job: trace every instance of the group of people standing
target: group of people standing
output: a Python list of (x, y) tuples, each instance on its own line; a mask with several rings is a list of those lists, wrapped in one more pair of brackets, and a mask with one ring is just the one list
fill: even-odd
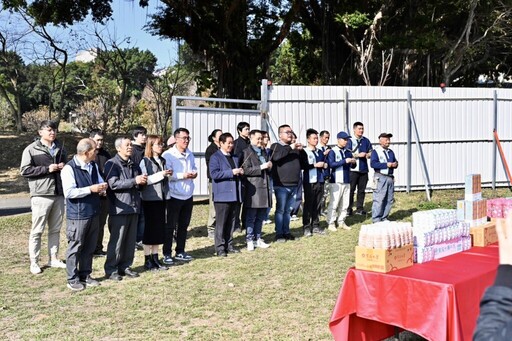
[[(308, 238), (314, 234), (326, 234), (320, 223), (320, 217), (329, 197), (326, 215), (329, 230), (351, 229), (344, 221), (349, 214), (365, 215), (364, 202), (369, 170), (368, 159), (375, 172), (375, 186), (372, 210), (372, 222), (387, 221), (393, 203), (394, 187), (393, 171), (398, 165), (394, 154), (389, 147), (392, 134), (382, 133), (379, 137), (379, 145), (373, 148), (369, 139), (364, 136), (364, 125), (360, 121), (353, 124), (353, 137), (343, 131), (336, 134), (337, 142), (334, 146), (329, 146), (330, 132), (311, 129), (306, 130), (307, 146), (297, 142), (297, 136), (288, 124), (278, 127), (278, 141), (268, 147), (269, 137), (267, 131), (251, 130), (248, 122), (241, 122), (237, 125), (238, 139), (216, 128), (209, 137), (210, 144), (205, 154), (208, 171), (210, 202), (208, 226), (209, 236), (215, 239), (217, 256), (225, 256), (230, 252), (239, 252), (232, 247), (233, 231), (243, 226), (246, 230), (247, 250), (252, 251), (257, 247), (269, 247), (261, 237), (262, 224), (268, 220), (268, 214), (272, 204), (272, 193), (275, 193), (275, 242), (285, 242), (296, 238), (290, 231), (290, 222), (294, 207), (304, 192), (303, 215), (303, 235)], [(357, 198), (354, 211), (354, 196), (356, 192)]]
[[(193, 155), (188, 148), (190, 140), (189, 131), (184, 128), (177, 129), (172, 137), (173, 147), (164, 152), (164, 144), (161, 136), (147, 135), (146, 128), (138, 127), (133, 130), (133, 142), (128, 136), (115, 139), (116, 156), (111, 157), (103, 148), (103, 133), (98, 130), (91, 131), (89, 138), (84, 138), (78, 142), (75, 155), (68, 163), (66, 151), (57, 139), (57, 127), (53, 121), (42, 121), (39, 128), (39, 138), (24, 149), (21, 164), (21, 173), (29, 182), (32, 211), (32, 226), (29, 239), (30, 271), (34, 274), (41, 273), (40, 259), (41, 237), (46, 224), (48, 224), (48, 250), (50, 267), (66, 268), (68, 289), (78, 291), (101, 283), (91, 277), (93, 256), (106, 256), (104, 268), (106, 278), (117, 282), (125, 277), (139, 277), (138, 273), (132, 270), (135, 249), (143, 244), (145, 259), (144, 267), (148, 270), (164, 270), (176, 260), (189, 261), (193, 259), (185, 250), (188, 226), (192, 215), (194, 182), (198, 174)], [(66, 205), (66, 235), (68, 242), (65, 264), (58, 257), (60, 232), (64, 211)], [(110, 235), (107, 251), (103, 251), (103, 231), (107, 216)], [(163, 243), (163, 265), (160, 260), (157, 249)], [(175, 254), (172, 258), (172, 240), (176, 240)]]
[[(197, 173), (194, 155), (188, 148), (191, 138), (187, 128), (178, 128), (167, 142), (168, 149), (164, 152), (164, 140), (158, 135), (148, 135), (145, 127), (136, 127), (132, 132), (132, 138), (120, 137), (115, 140), (116, 155), (112, 157), (103, 148), (103, 132), (92, 130), (89, 137), (78, 141), (75, 155), (69, 162), (66, 151), (57, 139), (57, 127), (51, 120), (40, 123), (39, 138), (23, 150), (21, 173), (29, 182), (32, 210), (32, 227), (29, 239), (30, 270), (34, 275), (42, 272), (39, 262), (42, 232), (48, 223), (48, 266), (66, 268), (68, 288), (78, 291), (101, 283), (91, 277), (93, 256), (106, 256), (104, 268), (106, 278), (115, 281), (140, 275), (131, 268), (136, 247), (144, 250), (144, 269), (157, 271), (165, 270), (176, 261), (189, 261), (193, 259), (185, 250), (188, 227), (192, 216), (194, 183)], [(215, 129), (208, 138), (211, 143), (205, 153), (210, 196), (208, 236), (214, 239), (216, 256), (222, 257), (239, 252), (233, 245), (233, 232), (238, 228), (246, 229), (247, 251), (271, 246), (262, 239), (262, 225), (268, 221), (274, 193), (276, 199), (275, 222), (275, 242), (284, 242), (296, 239), (289, 229), (292, 210), (304, 193), (303, 216), (303, 235), (326, 234), (319, 222), (327, 192), (330, 199), (327, 209), (328, 230), (335, 231), (339, 228), (349, 229), (344, 218), (352, 213), (365, 215), (363, 204), (368, 175), (368, 158), (376, 172), (372, 218), (373, 222), (387, 219), (393, 200), (393, 169), (399, 166), (389, 146), (390, 134), (380, 134), (379, 146), (372, 150), (371, 142), (365, 137), (363, 123), (355, 122), (353, 137), (343, 131), (338, 133), (336, 146), (329, 146), (329, 131), (306, 130), (307, 145), (302, 145), (289, 125), (281, 125), (278, 130), (279, 140), (269, 146), (269, 134), (262, 130), (251, 130), (249, 123), (241, 122), (237, 125), (238, 139), (234, 138), (230, 133)], [(68, 245), (65, 264), (58, 258), (59, 236), (66, 202), (66, 234)], [(102, 249), (103, 231), (108, 215), (110, 237), (106, 252)], [(353, 196), (357, 191), (356, 209), (352, 212)], [(159, 245), (163, 245), (163, 259), (159, 258)], [(174, 258), (172, 252), (173, 240), (176, 244)]]

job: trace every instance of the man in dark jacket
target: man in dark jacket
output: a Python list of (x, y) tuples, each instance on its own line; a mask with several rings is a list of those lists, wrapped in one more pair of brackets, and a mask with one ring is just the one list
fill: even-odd
[(488, 287), (480, 303), (480, 314), (477, 321), (477, 325), (474, 333), (473, 340), (478, 341), (486, 341), (490, 340), (499, 341), (507, 341), (512, 340), (512, 213), (509, 213), (507, 219), (498, 221), (496, 227), (499, 243), (499, 264), (494, 286)]
[[(249, 123), (245, 122), (239, 122), (237, 126), (237, 132), (239, 136), (235, 141), (234, 139), (234, 145), (232, 154), (237, 157), (243, 163), (242, 157), (242, 153), (250, 144), (249, 136), (250, 128)], [(245, 210), (240, 203), (236, 208), (235, 217), (235, 232), (241, 232), (244, 227), (243, 225), (245, 222)]]
[(235, 253), (240, 252), (233, 247), (233, 233), (235, 206), (241, 202), (242, 197), (241, 188), (242, 186), (240, 176), (243, 175), (243, 169), (237, 166), (239, 161), (235, 156), (231, 155), (233, 148), (233, 136), (229, 133), (225, 133), (220, 135), (219, 139), (220, 143), (220, 150), (213, 154), (210, 160), (210, 173), (213, 181), (212, 185), (213, 193), (213, 197), (216, 213), (215, 246), (217, 256), (222, 257), (226, 257), (228, 252)]
[[(140, 165), (140, 161), (144, 158), (144, 154), (147, 137), (147, 129), (142, 126), (136, 126), (132, 131), (132, 138), (133, 136), (132, 144), (132, 154), (130, 158), (136, 165)], [(143, 250), (142, 240), (144, 232), (145, 223), (143, 211), (141, 211), (139, 215), (139, 219), (137, 223), (137, 231), (135, 247), (138, 250)]]
[(246, 210), (246, 219), (245, 224), (247, 231), (246, 238), (248, 251), (254, 251), (255, 247), (263, 248), (267, 248), (270, 246), (265, 243), (261, 236), (262, 226), (267, 214), (267, 209), (272, 206), (272, 195), (270, 181), (270, 171), (272, 167), (272, 162), (268, 160), (267, 151), (261, 148), (262, 140), (262, 132), (258, 130), (251, 130), (250, 135), (251, 145), (242, 152), (243, 158), (242, 167), (244, 171), (244, 198), (243, 203)]
[[(110, 153), (103, 148), (104, 144), (104, 135), (102, 131), (98, 129), (93, 129), (90, 133), (90, 138), (96, 142), (96, 156), (94, 161), (99, 169), (102, 178), (106, 177), (104, 171), (105, 164), (111, 157)], [(104, 228), (106, 224), (108, 215), (108, 201), (106, 196), (100, 196), (99, 224), (98, 238), (96, 246), (94, 253), (95, 256), (104, 256), (107, 254), (103, 249)]]
[(54, 122), (46, 120), (40, 123), (39, 132), (40, 138), (25, 148), (23, 152), (20, 168), (21, 175), (27, 179), (29, 184), (31, 200), (32, 224), (29, 240), (30, 271), (33, 275), (43, 272), (38, 264), (40, 255), (41, 239), (46, 223), (48, 223), (48, 248), (49, 260), (48, 265), (52, 267), (65, 268), (65, 264), (58, 259), (60, 232), (64, 211), (64, 200), (60, 173), (67, 160), (67, 155), (61, 144), (56, 140), (57, 134), (57, 126)]
[(303, 212), (303, 222), (304, 236), (309, 238), (313, 234), (325, 234), (324, 229), (320, 227), (320, 215), (322, 207), (322, 200), (324, 192), (324, 171), (327, 167), (324, 154), (322, 150), (317, 148), (318, 142), (318, 132), (313, 129), (308, 129), (306, 135), (308, 144), (306, 148), (302, 149), (300, 156), (301, 166), (303, 170), (304, 207)]
[(107, 195), (109, 202), (109, 218), (110, 238), (107, 250), (107, 256), (104, 267), (106, 278), (116, 281), (121, 280), (124, 275), (131, 277), (138, 277), (138, 274), (130, 269), (134, 256), (134, 250), (133, 246), (136, 238), (138, 217), (140, 212), (141, 201), (138, 189), (140, 185), (145, 185), (147, 182), (147, 175), (141, 175), (140, 167), (131, 160), (132, 150), (131, 140), (122, 137), (116, 139), (115, 146), (118, 153), (105, 164), (106, 180), (109, 186), (107, 191)]
[(277, 242), (285, 242), (288, 240), (294, 240), (295, 238), (290, 232), (289, 223), (290, 225), (290, 214), (291, 208), (296, 199), (296, 193), (298, 184), (300, 179), (301, 169), (299, 154), (303, 147), (300, 142), (292, 143), (293, 132), (290, 126), (285, 124), (280, 126), (278, 132), (280, 140), (271, 146), (272, 152), (271, 160), (273, 164), (272, 173), (274, 188), (276, 199), (275, 224), (276, 234), (275, 238)]
[(212, 181), (209, 169), (209, 164), (211, 156), (217, 151), (218, 151), (220, 146), (219, 142), (219, 138), (223, 131), (219, 129), (214, 129), (210, 135), (209, 134), (208, 140), (210, 143), (205, 152), (205, 158), (207, 169), (208, 184), (209, 202), (209, 215), (207, 224), (207, 228), (208, 238), (214, 239), (215, 233), (215, 210), (212, 198)]

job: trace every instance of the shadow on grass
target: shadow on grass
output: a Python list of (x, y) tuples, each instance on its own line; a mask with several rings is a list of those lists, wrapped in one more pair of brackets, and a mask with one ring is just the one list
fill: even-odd
[(391, 213), (389, 217), (391, 221), (400, 221), (405, 219), (411, 217), (413, 213), (419, 211), (417, 208), (410, 208), (412, 209), (403, 210), (399, 210)]

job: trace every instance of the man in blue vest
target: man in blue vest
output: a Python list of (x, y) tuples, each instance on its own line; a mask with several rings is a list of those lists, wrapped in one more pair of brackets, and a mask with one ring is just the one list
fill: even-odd
[(303, 222), (304, 236), (309, 238), (313, 234), (325, 234), (324, 229), (320, 227), (320, 221), (319, 219), (321, 211), (322, 199), (324, 191), (324, 171), (328, 166), (325, 160), (324, 153), (316, 147), (318, 144), (318, 132), (313, 129), (308, 129), (306, 134), (308, 145), (300, 152), (300, 161), (303, 172), (304, 205), (303, 214)]
[(388, 221), (388, 217), (394, 200), (394, 170), (399, 166), (394, 153), (389, 147), (390, 143), (390, 139), (393, 135), (389, 133), (381, 133), (379, 136), (379, 145), (372, 151), (371, 158), (371, 167), (375, 170), (374, 179), (374, 186), (372, 212), (372, 222)]
[(62, 169), (61, 173), (64, 195), (66, 199), (66, 212), (67, 220), (66, 234), (68, 241), (68, 247), (66, 255), (67, 286), (72, 290), (77, 291), (83, 290), (87, 286), (98, 286), (99, 282), (91, 277), (93, 253), (96, 247), (99, 232), (100, 204), (100, 195), (104, 196), (107, 187), (95, 162), (97, 150), (95, 141), (88, 137), (79, 141), (77, 148), (77, 155)]

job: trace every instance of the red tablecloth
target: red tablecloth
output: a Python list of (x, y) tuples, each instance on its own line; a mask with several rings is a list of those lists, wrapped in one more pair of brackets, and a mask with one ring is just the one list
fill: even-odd
[(379, 273), (353, 269), (348, 271), (332, 314), (330, 321), (330, 330), (336, 340), (379, 340), (394, 335), (395, 326), (408, 330), (430, 340), (442, 341), (449, 340), (471, 340), (473, 332), (479, 312), (479, 302), (486, 288), (494, 282), (499, 259), (497, 243), (484, 248), (475, 247), (467, 251), (422, 264), (416, 264), (411, 267), (386, 273)]

